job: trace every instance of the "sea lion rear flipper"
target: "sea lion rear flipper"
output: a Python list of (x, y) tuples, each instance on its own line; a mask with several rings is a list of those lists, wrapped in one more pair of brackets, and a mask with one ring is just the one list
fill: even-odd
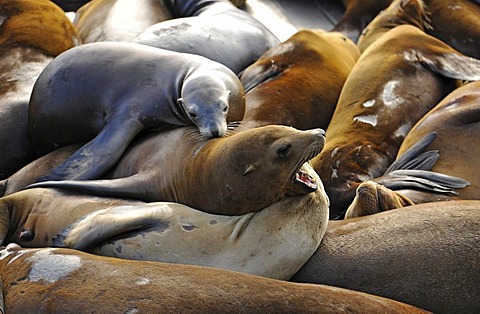
[(97, 179), (107, 172), (119, 159), (130, 142), (139, 131), (136, 123), (126, 123), (119, 128), (114, 126), (120, 122), (114, 123), (105, 126), (99, 134), (92, 140), (83, 146), (60, 165), (55, 168), (47, 175), (38, 179), (38, 182), (46, 181), (71, 180), (86, 180)]
[(26, 189), (40, 187), (58, 188), (71, 191), (90, 194), (99, 196), (114, 197), (120, 197), (129, 198), (146, 201), (153, 201), (150, 197), (151, 192), (148, 190), (146, 182), (148, 182), (148, 175), (141, 173), (127, 177), (115, 179), (93, 180), (84, 181), (76, 180), (52, 181), (48, 181), (36, 183), (27, 186)]
[(147, 229), (148, 227), (157, 225), (160, 223), (165, 223), (166, 220), (160, 219), (164, 208), (160, 205), (154, 207), (125, 205), (127, 206), (120, 206), (99, 210), (89, 214), (66, 228), (53, 239), (53, 245), (57, 247), (64, 247), (82, 250), (87, 250), (113, 237), (133, 231), (141, 229)]
[(430, 170), (437, 161), (439, 156), (438, 151), (434, 150), (429, 151), (422, 154), (423, 151), (434, 141), (436, 137), (436, 132), (430, 133), (413, 145), (393, 162), (385, 172), (384, 175), (386, 175), (391, 172), (395, 170), (403, 169)]
[(471, 184), (468, 181), (454, 176), (447, 175), (432, 171), (418, 170), (395, 170), (381, 177), (372, 180), (379, 183), (392, 190), (409, 189), (417, 189), (430, 191), (444, 194), (457, 195), (456, 189), (463, 188)]

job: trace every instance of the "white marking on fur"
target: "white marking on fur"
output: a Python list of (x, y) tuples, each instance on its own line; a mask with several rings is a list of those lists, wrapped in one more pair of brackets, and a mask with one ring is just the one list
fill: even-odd
[(406, 123), (398, 128), (394, 133), (394, 137), (405, 137), (407, 133), (408, 133), (412, 126), (410, 123)]
[(145, 285), (150, 283), (150, 279), (146, 278), (142, 278), (138, 279), (135, 283), (135, 284), (140, 285)]
[(363, 103), (362, 106), (366, 108), (371, 107), (375, 104), (375, 99), (370, 99), (372, 100), (369, 100)]
[(386, 84), (381, 96), (383, 101), (386, 106), (397, 106), (402, 104), (406, 101), (404, 99), (395, 94), (394, 89), (398, 86), (399, 82), (397, 81), (391, 81)]
[(46, 249), (44, 250), (40, 250), (27, 259), (32, 263), (28, 279), (33, 282), (42, 280), (50, 283), (54, 283), (59, 280), (66, 277), (71, 273), (81, 267), (81, 258), (77, 256), (71, 255), (52, 254), (53, 249)]
[(357, 116), (352, 119), (355, 121), (366, 123), (372, 125), (374, 128), (377, 124), (378, 120), (378, 116), (376, 115), (367, 115), (363, 116)]

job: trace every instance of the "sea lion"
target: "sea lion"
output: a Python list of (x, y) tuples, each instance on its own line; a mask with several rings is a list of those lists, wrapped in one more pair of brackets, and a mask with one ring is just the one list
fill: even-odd
[[(25, 247), (63, 246), (78, 249), (100, 255), (129, 259), (188, 264), (228, 269), (267, 277), (287, 280), (308, 260), (317, 248), (324, 234), (328, 219), (328, 199), (319, 181), (318, 190), (308, 194), (285, 198), (257, 212), (236, 216), (212, 215), (181, 204), (162, 202), (148, 203), (75, 194), (48, 189), (28, 189), (0, 199), (1, 224), (0, 233), (0, 243), (17, 243)], [(309, 165), (305, 164), (303, 168), (306, 173), (319, 180), (315, 172)]]
[(34, 160), (35, 156), (28, 132), (27, 116), (28, 112), (28, 103), (35, 80), (46, 65), (58, 54), (80, 43), (80, 39), (76, 30), (60, 8), (48, 0), (0, 0), (0, 122), (0, 179), (6, 178), (25, 165)]
[(192, 135), (192, 128), (180, 128), (158, 133), (146, 134), (133, 143), (108, 175), (109, 179), (85, 181), (51, 181), (34, 184), (29, 187), (54, 187), (103, 196), (125, 197), (147, 201), (163, 201), (176, 202), (216, 214), (237, 215), (258, 211), (288, 196), (307, 194), (317, 189), (318, 185), (314, 178), (300, 169), (303, 164), (319, 153), (325, 142), (324, 131), (320, 129), (301, 131), (287, 126), (266, 126), (235, 133), (227, 137), (207, 140)]
[(305, 29), (299, 31), (284, 42), (272, 48), (265, 53), (253, 64), (245, 69), (240, 78), (246, 90), (246, 108), (244, 117), (241, 123), (242, 127), (249, 128), (272, 124), (286, 125), (301, 129), (321, 128), (326, 129), (334, 110), (342, 87), (349, 73), (359, 56), (359, 52), (354, 43), (339, 33)]
[(132, 43), (104, 42), (86, 44), (73, 48), (57, 57), (44, 69), (35, 83), (29, 105), (29, 128), (35, 150), (40, 156), (58, 147), (77, 142), (90, 141), (62, 164), (41, 180), (90, 179), (98, 178), (107, 172), (118, 160), (132, 139), (141, 131), (157, 127), (196, 125), (202, 135), (208, 138), (224, 136), (227, 130), (227, 121), (241, 120), (244, 112), (244, 92), (240, 80), (225, 66), (200, 56), (179, 53)]
[(388, 299), (344, 289), (319, 285), (299, 284), (219, 269), (198, 266), (152, 262), (124, 260), (93, 255), (74, 250), (57, 248), (23, 249), (16, 244), (10, 244), (0, 252), (0, 275), (5, 297), (5, 308), (7, 313), (50, 313), (55, 312), (68, 313), (103, 312), (101, 313), (166, 312), (309, 312), (338, 313), (342, 311), (403, 313), (423, 313), (425, 312), (412, 306)]
[[(332, 218), (337, 217), (345, 211), (354, 198), (356, 188), (361, 182), (382, 176), (389, 166), (395, 159), (397, 152), (407, 133), (416, 122), (457, 86), (458, 82), (453, 79), (480, 80), (480, 61), (463, 55), (439, 40), (426, 34), (418, 28), (410, 25), (399, 25), (386, 33), (363, 52), (347, 79), (341, 92), (338, 103), (326, 133), (328, 140), (322, 152), (312, 160), (312, 165), (321, 177), (331, 201), (330, 213)], [(383, 60), (383, 64), (379, 67), (378, 60)]]
[(345, 214), (345, 219), (359, 217), (374, 214), (380, 212), (404, 207), (414, 205), (414, 203), (407, 197), (373, 181), (369, 180), (361, 183), (356, 190), (356, 195), (352, 203), (348, 208)]
[(452, 0), (448, 1), (440, 0), (424, 0), (427, 5), (430, 16), (432, 28), (426, 30), (427, 33), (438, 38), (464, 54), (475, 58), (480, 59), (480, 51), (478, 47), (480, 40), (480, 2), (473, 0)]
[(447, 201), (414, 205), (368, 216), (338, 221), (330, 221), (325, 235), (318, 249), (313, 256), (291, 280), (297, 282), (325, 284), (373, 294), (397, 300), (437, 313), (476, 313), (480, 308), (478, 297), (480, 290), (480, 273), (478, 237), (480, 228), (480, 201)]
[(88, 43), (102, 41), (121, 41), (128, 42), (148, 27), (155, 24), (172, 18), (170, 11), (165, 5), (164, 1), (154, 0), (96, 0), (87, 3), (78, 9), (73, 22), (78, 30), (83, 42)]
[(378, 13), (389, 6), (392, 0), (342, 0), (345, 7), (345, 12), (332, 30), (335, 31), (340, 32), (349, 38), (354, 42), (356, 42), (361, 34), (362, 30), (373, 20)]
[(279, 43), (279, 39), (261, 23), (248, 13), (236, 7), (230, 2), (226, 0), (165, 0), (175, 18), (150, 26), (132, 40), (132, 42), (175, 51), (200, 55), (224, 64), (237, 74), (254, 62), (266, 51)]
[(424, 30), (431, 28), (429, 24), (429, 19), (423, 0), (394, 0), (387, 8), (382, 11), (363, 29), (362, 33), (357, 42), (358, 47), (361, 52), (365, 51), (371, 44), (390, 30), (399, 25), (412, 25)]
[[(480, 82), (471, 82), (460, 87), (450, 93), (419, 121), (414, 125), (399, 148), (398, 154), (402, 154), (422, 138), (434, 132), (437, 138), (428, 145), (428, 149), (439, 151), (440, 157), (432, 168), (433, 171), (460, 177), (470, 182), (470, 185), (460, 190), (455, 198), (466, 199), (479, 199), (480, 193), (480, 179), (476, 173), (480, 166), (478, 155), (476, 151), (480, 146), (478, 135), (480, 131), (480, 110), (479, 106), (480, 96)], [(418, 195), (416, 202), (424, 202), (429, 200), (431, 192), (423, 195)], [(412, 192), (400, 191), (408, 196)]]

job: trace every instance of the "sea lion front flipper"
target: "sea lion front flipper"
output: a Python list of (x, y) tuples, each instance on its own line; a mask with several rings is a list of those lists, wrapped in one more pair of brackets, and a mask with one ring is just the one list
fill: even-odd
[(128, 205), (102, 209), (89, 214), (67, 227), (53, 239), (54, 246), (71, 248), (81, 250), (87, 250), (106, 240), (116, 236), (140, 229), (144, 230), (150, 227), (157, 227), (161, 224), (168, 228), (168, 219), (162, 219), (162, 215), (169, 212), (164, 210), (167, 206), (158, 204), (154, 206), (136, 206)]
[[(156, 201), (150, 195), (156, 195), (155, 191), (150, 191), (147, 184), (144, 182), (149, 182), (148, 174), (144, 173), (140, 173), (127, 177), (115, 179), (93, 180), (88, 180), (82, 181), (78, 180), (48, 181), (35, 183), (27, 186), (26, 189), (40, 187), (58, 188), (75, 192), (108, 197), (117, 197), (130, 198), (145, 201)], [(152, 190), (156, 187), (152, 186)]]
[(441, 45), (436, 45), (435, 50), (414, 50), (406, 53), (406, 58), (417, 61), (434, 72), (446, 77), (454, 79), (470, 81), (475, 81), (480, 80), (480, 60), (464, 55), (438, 40)]
[(125, 120), (125, 123), (116, 122), (108, 123), (96, 137), (76, 151), (75, 153), (68, 158), (60, 165), (55, 168), (47, 175), (38, 179), (39, 182), (45, 181), (72, 180), (86, 180), (97, 179), (107, 172), (119, 159), (130, 142), (141, 129), (140, 125), (135, 121), (130, 122)]
[(273, 61), (267, 66), (263, 65), (254, 64), (244, 70), (241, 75), (240, 79), (244, 87), (245, 94), (251, 90), (262, 83), (270, 79), (279, 75), (283, 70), (281, 67)]

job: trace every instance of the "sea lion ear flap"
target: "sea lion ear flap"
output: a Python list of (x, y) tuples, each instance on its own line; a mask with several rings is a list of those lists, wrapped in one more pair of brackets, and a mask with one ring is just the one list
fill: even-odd
[(179, 98), (178, 97), (177, 102), (178, 105), (183, 107), (184, 106), (184, 102), (183, 98)]
[(243, 174), (244, 175), (245, 175), (255, 170), (255, 165), (253, 164), (249, 164), (245, 170)]

